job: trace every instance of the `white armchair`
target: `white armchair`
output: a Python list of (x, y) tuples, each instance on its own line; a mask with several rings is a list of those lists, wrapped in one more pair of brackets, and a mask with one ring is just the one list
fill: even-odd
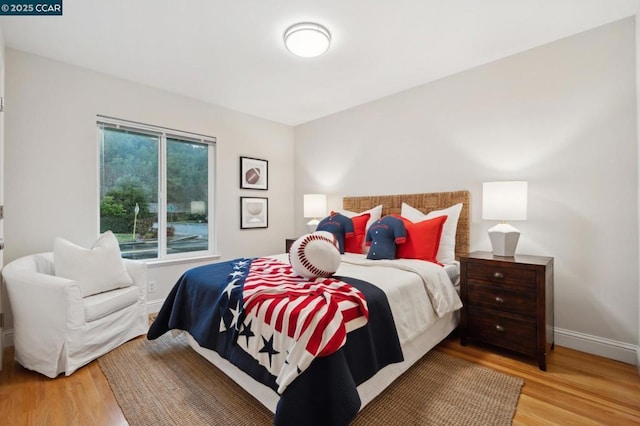
[(54, 271), (53, 252), (48, 252), (21, 257), (4, 266), (2, 273), (6, 286), (13, 315), (14, 329), (15, 360), (28, 369), (34, 370), (52, 378), (63, 372), (68, 376), (77, 369), (131, 339), (148, 331), (148, 317), (146, 309), (146, 292), (147, 280), (145, 263), (123, 259), (125, 267), (134, 285), (84, 297), (77, 281), (55, 276)]

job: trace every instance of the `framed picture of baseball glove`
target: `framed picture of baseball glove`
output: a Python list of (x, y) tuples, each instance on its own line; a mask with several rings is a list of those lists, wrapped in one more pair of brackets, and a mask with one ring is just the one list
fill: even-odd
[(240, 188), (244, 189), (268, 190), (268, 161), (266, 160), (240, 156)]
[(268, 228), (268, 199), (265, 197), (240, 197), (241, 207), (241, 219), (240, 217), (241, 224), (240, 229), (262, 228)]

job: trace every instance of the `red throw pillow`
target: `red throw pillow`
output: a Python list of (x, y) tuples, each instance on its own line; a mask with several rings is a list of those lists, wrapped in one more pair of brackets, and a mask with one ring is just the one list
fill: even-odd
[(418, 222), (413, 222), (401, 216), (393, 214), (404, 222), (407, 233), (407, 238), (405, 243), (397, 246), (396, 258), (420, 259), (439, 264), (436, 259), (439, 247), (440, 240), (443, 228), (447, 218), (446, 215)]
[(345, 238), (344, 245), (345, 252), (360, 254), (363, 254), (363, 244), (366, 233), (366, 225), (370, 217), (369, 213), (359, 215), (351, 218), (353, 223), (354, 229), (354, 233), (352, 236)]

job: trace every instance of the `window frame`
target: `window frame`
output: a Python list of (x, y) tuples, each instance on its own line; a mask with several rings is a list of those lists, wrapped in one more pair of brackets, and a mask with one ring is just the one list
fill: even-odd
[[(176, 261), (215, 256), (217, 251), (217, 243), (215, 199), (216, 148), (216, 137), (151, 125), (116, 118), (98, 115), (96, 121), (98, 191), (97, 192), (98, 216), (98, 229), (100, 229), (100, 212), (102, 177), (100, 173), (101, 167), (100, 161), (101, 155), (101, 129), (116, 129), (151, 136), (158, 139), (158, 242), (157, 256), (153, 258), (143, 258), (138, 260), (149, 263), (155, 263), (165, 261)], [(168, 225), (167, 216), (167, 139), (172, 139), (192, 143), (207, 145), (208, 162), (207, 185), (207, 204), (208, 246), (206, 250), (167, 254), (167, 229)]]

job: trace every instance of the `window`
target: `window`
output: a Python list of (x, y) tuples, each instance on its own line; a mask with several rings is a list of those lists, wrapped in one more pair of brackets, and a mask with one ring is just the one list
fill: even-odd
[(110, 230), (117, 236), (123, 258), (139, 259), (187, 257), (212, 253), (215, 249), (212, 217), (215, 138), (181, 132), (102, 117), (98, 117), (98, 134), (100, 166), (100, 233)]

